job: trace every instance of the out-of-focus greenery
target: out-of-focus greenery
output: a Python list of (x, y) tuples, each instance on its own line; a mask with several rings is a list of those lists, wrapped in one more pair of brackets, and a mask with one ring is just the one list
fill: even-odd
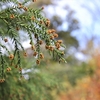
[[(27, 68), (23, 69), (23, 77), (20, 77), (19, 73), (18, 75), (18, 68), (12, 66), (12, 71), (7, 73), (5, 76), (6, 77), (6, 81), (5, 82), (0, 84), (0, 100), (7, 100), (5, 99), (10, 100), (32, 100), (34, 98), (36, 100), (45, 100), (43, 99), (50, 100), (55, 98), (53, 97), (51, 92), (53, 89), (58, 90), (60, 89), (58, 83), (59, 85), (59, 83), (55, 76), (50, 73), (49, 70), (45, 70), (46, 68), (46, 66), (38, 66), (34, 64), (34, 59), (22, 58), (24, 59), (23, 61), (23, 65), (27, 66), (25, 67)], [(30, 63), (27, 63), (28, 62)]]
[[(23, 74), (24, 78), (19, 75), (16, 68), (14, 67), (12, 67), (12, 71), (7, 73), (6, 76), (7, 80), (4, 83), (0, 84), (0, 91), (2, 91), (0, 94), (0, 100), (7, 100), (5, 99), (12, 100), (32, 100), (33, 98), (36, 100), (45, 100), (43, 99), (50, 100), (56, 100), (58, 96), (61, 93), (65, 91), (66, 93), (69, 89), (70, 91), (70, 87), (75, 86), (76, 83), (78, 79), (80, 79), (85, 76), (89, 75), (89, 72), (91, 75), (91, 69), (86, 65), (88, 64), (84, 63), (83, 64), (79, 66), (79, 65), (72, 66), (64, 64), (60, 64), (50, 60), (46, 61), (43, 61), (41, 65), (39, 66), (38, 66), (34, 64), (34, 60), (31, 58), (32, 59), (27, 58), (23, 58), (23, 65), (27, 66), (25, 67), (27, 68), (23, 69)], [(29, 62), (31, 63), (26, 63)]]

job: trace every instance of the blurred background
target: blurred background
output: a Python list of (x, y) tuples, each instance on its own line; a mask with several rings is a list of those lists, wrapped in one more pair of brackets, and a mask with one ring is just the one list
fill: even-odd
[[(36, 8), (44, 6), (44, 9), (42, 14), (49, 19), (50, 19), (51, 23), (50, 29), (51, 28), (53, 28), (57, 30), (57, 34), (60, 35), (58, 39), (62, 39), (65, 45), (66, 45), (65, 54), (65, 58), (67, 62), (67, 64), (61, 63), (56, 62), (52, 60), (49, 54), (45, 53), (44, 47), (43, 50), (46, 56), (45, 57), (40, 66), (38, 66), (34, 64), (34, 60), (31, 55), (32, 55), (30, 48), (26, 48), (29, 46), (27, 45), (26, 47), (26, 42), (22, 42), (25, 47), (28, 54), (28, 59), (27, 57), (24, 61), (23, 59), (23, 65), (27, 66), (27, 69), (23, 69), (23, 73), (27, 82), (23, 79), (24, 83), (19, 82), (15, 76), (11, 79), (7, 80), (7, 83), (3, 84), (7, 89), (11, 89), (6, 93), (9, 94), (10, 99), (8, 100), (18, 100), (17, 98), (19, 98), (19, 100), (33, 100), (32, 97), (35, 100), (100, 100), (100, 47), (100, 0), (38, 0), (36, 1), (38, 2), (29, 4), (28, 6), (32, 8)], [(9, 87), (5, 84), (10, 84), (12, 81), (13, 85)], [(9, 75), (13, 75), (11, 72)], [(16, 99), (12, 99), (12, 98), (16, 98)], [(18, 32), (21, 33), (22, 31)]]
[[(60, 65), (56, 63), (54, 65), (50, 65), (49, 63), (49, 67), (53, 67), (54, 70), (56, 70), (56, 77), (60, 79), (60, 81), (63, 86), (64, 90), (63, 90), (59, 93), (61, 94), (56, 96), (59, 97), (59, 100), (99, 100), (100, 98), (99, 91), (100, 93), (100, 60), (99, 62), (100, 56), (100, 9), (100, 0), (58, 0), (48, 1), (42, 0), (41, 7), (42, 3), (47, 5), (45, 5), (45, 7), (44, 14), (45, 12), (46, 17), (50, 18), (51, 22), (52, 25), (50, 26), (56, 29), (58, 34), (59, 34), (59, 38), (61, 38), (64, 42), (66, 46), (66, 51), (65, 49), (66, 54), (65, 57), (67, 61), (67, 64), (60, 64)], [(54, 100), (58, 100), (58, 97), (57, 99)]]
[(44, 6), (44, 13), (43, 13), (46, 17), (50, 19), (51, 23), (50, 29), (51, 28), (52, 28), (56, 29), (58, 34), (59, 34), (59, 38), (63, 40), (65, 45), (66, 45), (65, 53), (65, 57), (67, 61), (67, 64), (59, 64), (56, 62), (51, 61), (47, 63), (48, 69), (49, 67), (52, 71), (53, 75), (58, 79), (59, 79), (59, 84), (60, 82), (62, 88), (59, 91), (59, 93), (55, 92), (56, 90), (55, 88), (52, 92), (52, 93), (55, 98), (55, 100), (100, 100), (100, 74), (100, 61), (99, 63), (100, 55), (100, 7), (100, 0), (38, 0), (36, 6)]

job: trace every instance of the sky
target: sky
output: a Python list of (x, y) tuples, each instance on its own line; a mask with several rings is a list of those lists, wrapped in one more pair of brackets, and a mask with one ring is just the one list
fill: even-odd
[[(73, 31), (72, 34), (74, 36), (79, 40), (80, 45), (84, 48), (88, 40), (91, 39), (92, 36), (99, 37), (100, 37), (100, 9), (99, 11), (100, 7), (100, 0), (55, 0), (53, 1), (59, 5), (54, 9), (56, 9), (56, 13), (64, 18), (65, 15), (66, 17), (66, 9), (64, 12), (63, 7), (66, 7), (68, 5), (71, 9), (75, 11), (75, 15), (74, 15), (77, 20), (78, 20), (80, 25), (80, 29), (76, 31)], [(63, 29), (66, 30), (66, 22), (63, 26)], [(94, 44), (97, 45), (98, 40), (96, 39)], [(52, 8), (51, 11), (53, 14), (53, 10), (55, 14), (55, 11)]]

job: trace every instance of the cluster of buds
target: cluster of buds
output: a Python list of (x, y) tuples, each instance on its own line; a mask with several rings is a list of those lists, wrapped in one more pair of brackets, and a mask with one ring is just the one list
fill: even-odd
[(55, 48), (56, 46), (56, 49), (59, 49), (61, 46), (62, 40), (59, 40), (55, 42), (55, 46), (48, 45), (45, 45), (45, 48), (51, 51), (53, 51)]
[(37, 40), (36, 44), (34, 45), (32, 44), (34, 44), (31, 39), (30, 43), (31, 47), (31, 48), (33, 51), (33, 56), (37, 58), (36, 63), (37, 64), (39, 65), (41, 60), (45, 58), (44, 57), (43, 53), (40, 53), (40, 45), (44, 44), (43, 43), (43, 40), (39, 39), (38, 40), (38, 35), (36, 33), (34, 36)]
[(61, 40), (57, 40), (57, 42), (55, 42), (55, 45), (58, 50), (60, 48), (63, 41)]
[(6, 70), (7, 72), (11, 71), (11, 68), (9, 67), (8, 66)]
[(28, 8), (24, 6), (20, 3), (18, 3), (18, 8), (22, 8), (25, 12), (26, 10), (27, 12)]
[(54, 49), (54, 47), (50, 45), (51, 46), (45, 45), (45, 48), (51, 51), (55, 50)]
[(35, 63), (39, 65), (42, 58), (43, 60), (44, 58), (44, 57), (43, 53), (37, 54), (39, 53), (35, 51), (33, 54), (33, 56), (37, 56), (39, 58), (35, 61), (37, 62)]
[(18, 64), (14, 65), (16, 66), (12, 65), (21, 72), (22, 70), (22, 69)]
[(48, 31), (47, 29), (47, 34), (51, 35), (50, 36), (50, 39), (53, 40), (54, 38), (58, 38), (58, 35), (54, 29), (49, 29)]
[(57, 32), (53, 29), (51, 29), (47, 30), (48, 35), (49, 34)]
[(6, 82), (5, 81), (4, 77), (3, 79), (0, 79), (0, 83)]

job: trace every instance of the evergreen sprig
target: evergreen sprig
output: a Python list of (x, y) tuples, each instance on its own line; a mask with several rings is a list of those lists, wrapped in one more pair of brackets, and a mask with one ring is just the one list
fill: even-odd
[[(46, 18), (41, 15), (41, 11), (45, 8), (43, 7), (39, 9), (35, 9), (26, 7), (25, 4), (29, 1), (27, 0), (24, 1), (26, 2), (20, 3), (16, 0), (2, 0), (0, 3), (0, 22), (2, 23), (2, 27), (0, 24), (0, 34), (1, 38), (4, 38), (4, 42), (8, 42), (9, 40), (6, 38), (4, 37), (8, 36), (13, 40), (14, 46), (14, 53), (10, 53), (12, 52), (5, 46), (0, 41), (0, 48), (5, 49), (7, 52), (9, 60), (10, 58), (10, 63), (9, 61), (8, 63), (3, 55), (2, 50), (0, 50), (0, 74), (0, 83), (4, 82), (5, 78), (4, 73), (11, 71), (11, 69), (9, 66), (13, 65), (16, 56), (17, 56), (17, 61), (18, 59), (17, 63), (13, 66), (16, 66), (16, 68), (19, 68), (19, 72), (22, 74), (21, 58), (20, 53), (20, 48), (23, 50), (24, 54), (24, 56), (27, 56), (27, 54), (24, 49), (24, 48), (19, 40), (19, 36), (18, 34), (19, 30), (24, 30), (28, 34), (30, 41), (31, 49), (34, 51), (33, 56), (35, 56), (37, 57), (36, 62), (36, 64), (40, 64), (41, 61), (44, 57), (43, 53), (42, 53), (40, 45), (42, 45), (44, 41), (45, 47), (51, 54), (52, 52), (53, 58), (60, 60), (58, 61), (62, 61), (66, 62), (64, 58), (63, 59), (64, 53), (60, 48), (63, 47), (63, 43), (62, 40), (56, 40), (55, 38), (59, 37), (58, 36), (58, 35), (54, 29), (49, 29), (50, 24), (50, 20)], [(6, 7), (4, 10), (3, 7), (4, 4), (8, 4), (11, 6), (6, 6)], [(34, 38), (36, 38), (36, 43), (34, 43)], [(34, 2), (36, 2), (36, 0), (31, 0)], [(6, 27), (6, 29), (3, 29), (3, 27)], [(6, 67), (6, 71), (4, 71), (5, 69)]]

